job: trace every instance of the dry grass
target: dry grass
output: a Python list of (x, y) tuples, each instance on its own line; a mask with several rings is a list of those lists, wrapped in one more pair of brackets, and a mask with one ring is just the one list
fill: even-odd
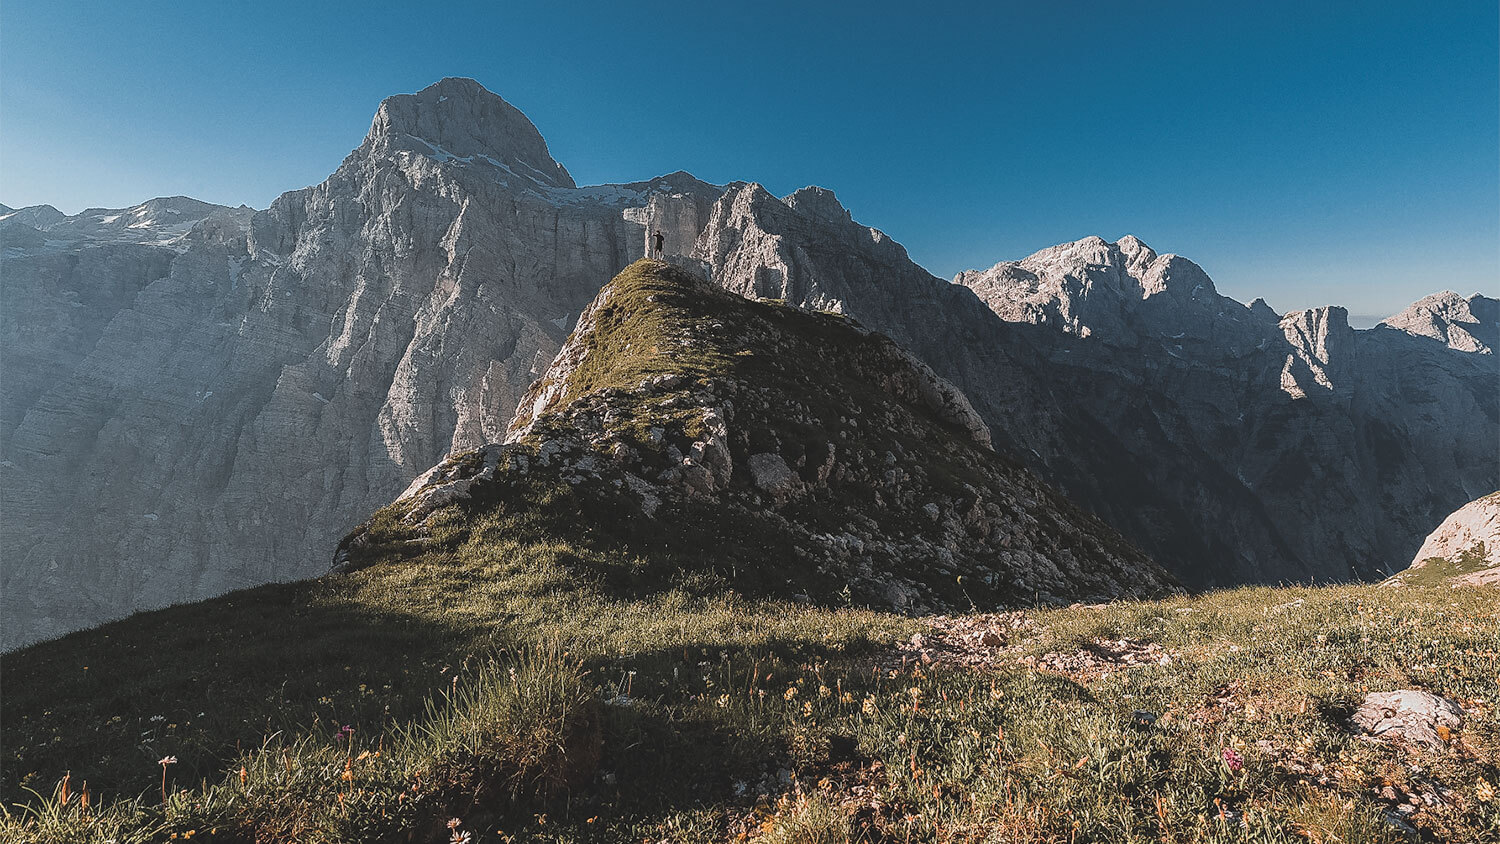
[[(1151, 642), (1173, 656), (1169, 662), (1074, 676), (1023, 664), (980, 671), (889, 667), (895, 641), (907, 639), (923, 622), (859, 611), (835, 611), (674, 591), (626, 601), (581, 588), (558, 590), (557, 560), (519, 546), (527, 565), (498, 554), (468, 592), (458, 591), (438, 560), (368, 573), (353, 587), (363, 600), (402, 595), (412, 616), (439, 615), (472, 627), (425, 685), (424, 705), (378, 719), (343, 703), (326, 708), (351, 713), (262, 734), (243, 752), (222, 754), (208, 783), (173, 776), (166, 807), (154, 795), (159, 768), (137, 765), (131, 782), (95, 782), (87, 812), (80, 805), (81, 776), (72, 777), (69, 798), (33, 796), (5, 822), (11, 839), (43, 841), (172, 840), (336, 841), (446, 840), (450, 816), (475, 840), (1054, 841), (1486, 841), (1500, 837), (1500, 736), (1494, 716), (1500, 648), (1500, 604), (1493, 591), (1409, 588), (1241, 589), (1188, 598), (1026, 612), (1026, 635), (1008, 644), (1022, 658), (1066, 651), (1102, 638)], [(1462, 702), (1469, 722), (1438, 752), (1364, 740), (1347, 729), (1346, 716), (1366, 690), (1422, 687)], [(220, 710), (253, 709), (255, 696), (276, 695), (276, 678), (260, 677)], [(91, 745), (45, 774), (53, 783), (106, 748)], [(11, 724), (38, 716), (7, 699), (7, 745), (13, 747)], [(362, 675), (334, 673), (352, 704)], [(151, 745), (152, 763), (171, 748), (169, 734)], [(177, 747), (180, 767), (210, 764)], [(1419, 832), (1405, 832), (1385, 820), (1390, 811)], [(1142, 727), (1137, 710), (1156, 716)]]

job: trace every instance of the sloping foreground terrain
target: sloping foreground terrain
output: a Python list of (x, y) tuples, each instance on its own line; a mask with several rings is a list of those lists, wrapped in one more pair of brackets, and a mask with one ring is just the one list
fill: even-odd
[[(1034, 602), (1166, 591), (1162, 573), (1106, 528), (991, 452), (963, 397), (888, 341), (838, 317), (731, 297), (664, 263), (637, 263), (601, 292), (547, 374), (530, 391), (505, 443), (450, 456), (347, 537), (335, 558), (340, 573), (146, 613), (4, 655), (5, 798), (20, 801), (0, 831), (18, 841), (432, 842), (483, 841), (1477, 841), (1500, 834), (1497, 701), (1500, 606), (1495, 589), (1259, 589), (1046, 608)], [(1454, 709), (1429, 742), (1363, 733), (1354, 722), (1366, 693), (1400, 689), (1442, 694)], [(919, 618), (871, 607), (968, 612)]]
[[(1500, 726), (1496, 719), (1500, 605), (1495, 589), (1410, 587), (1245, 588), (1200, 596), (924, 621), (896, 615), (715, 594), (687, 585), (629, 598), (602, 588), (585, 573), (633, 560), (562, 541), (527, 541), (521, 520), (492, 519), (487, 541), (322, 581), (269, 586), (125, 620), (5, 656), (7, 794), (30, 800), (0, 824), (0, 839), (33, 842), (675, 841), (1270, 842), (1484, 842), (1500, 836)], [(1441, 694), (1463, 709), (1461, 728), (1444, 727), (1436, 747), (1364, 735), (1350, 720), (1367, 692), (1416, 688)]]
[(1125, 236), (1113, 244), (1093, 236), (947, 281), (930, 275), (886, 234), (855, 222), (830, 191), (812, 187), (778, 198), (757, 184), (709, 185), (683, 172), (627, 184), (578, 187), (522, 112), (470, 79), (451, 79), (380, 103), (365, 139), (323, 183), (286, 193), (260, 212), (173, 198), (68, 217), (47, 206), (0, 212), (0, 353), (8, 363), (0, 389), (1, 647), (14, 647), (145, 609), (319, 573), (328, 546), (444, 456), (503, 438), (518, 400), (547, 365), (603, 282), (642, 255), (648, 231), (662, 231), (668, 255), (699, 262), (723, 288), (849, 315), (895, 339), (966, 394), (997, 446), (1114, 527), (1189, 586), (1384, 577), (1406, 561), (1445, 514), (1500, 485), (1493, 445), (1499, 436), (1500, 303), (1486, 297), (1430, 296), (1373, 331), (1354, 331), (1338, 307), (1286, 313), (1220, 296), (1201, 267)]

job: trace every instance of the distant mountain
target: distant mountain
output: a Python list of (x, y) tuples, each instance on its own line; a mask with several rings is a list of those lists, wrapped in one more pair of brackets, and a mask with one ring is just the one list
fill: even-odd
[(811, 187), (780, 200), (755, 184), (710, 185), (682, 172), (631, 184), (578, 187), (522, 113), (471, 80), (452, 79), (382, 102), (365, 140), (324, 183), (283, 194), (267, 210), (229, 209), (179, 198), (67, 217), (45, 206), (0, 213), (0, 350), (7, 364), (0, 401), (4, 646), (13, 646), (141, 609), (319, 572), (339, 537), (446, 455), (500, 440), (529, 385), (545, 371), (601, 283), (644, 254), (649, 233), (662, 231), (667, 257), (697, 267), (726, 289), (849, 314), (893, 338), (967, 394), (998, 446), (1097, 513), (1189, 584), (1379, 576), (1408, 558), (1442, 516), (1497, 485), (1495, 354), (1462, 349), (1460, 333), (1493, 348), (1494, 300), (1468, 299), (1468, 314), (1429, 306), (1440, 340), (1410, 322), (1353, 332), (1338, 308), (1278, 316), (1263, 304), (1246, 307), (1219, 296), (1197, 266), (1130, 241), (1086, 240), (950, 283), (930, 276), (885, 234), (856, 224), (829, 191)]
[(1399, 314), (1385, 320), (1380, 324), (1413, 335), (1437, 340), (1453, 350), (1493, 355), (1500, 346), (1500, 301), (1477, 293), (1465, 299), (1450, 291), (1443, 291), (1418, 301)]
[(223, 224), (244, 226), (255, 211), (247, 207), (230, 208), (179, 196), (153, 199), (139, 205), (122, 209), (91, 208), (72, 216), (65, 215), (48, 204), (0, 212), (0, 231), (5, 232), (9, 244), (12, 226), (25, 226), (43, 232), (54, 248), (70, 248), (77, 245), (104, 242), (174, 247), (179, 245), (190, 231), (200, 223), (211, 219)]
[[(830, 192), (811, 187), (779, 200), (756, 185), (739, 185), (718, 203), (697, 252), (730, 290), (849, 313), (903, 343), (967, 393), (1002, 445), (1125, 533), (1183, 580), (1194, 585), (1381, 577), (1401, 565), (1443, 514), (1500, 482), (1497, 378), (1500, 364), (1495, 355), (1464, 351), (1391, 327), (1356, 332), (1336, 306), (1278, 315), (1260, 299), (1248, 306), (1218, 294), (1203, 269), (1176, 255), (1159, 255), (1132, 236), (1113, 244), (1092, 237), (944, 282), (921, 270), (888, 236), (855, 223)], [(1487, 299), (1477, 296), (1480, 336), (1496, 324), (1483, 322)]]

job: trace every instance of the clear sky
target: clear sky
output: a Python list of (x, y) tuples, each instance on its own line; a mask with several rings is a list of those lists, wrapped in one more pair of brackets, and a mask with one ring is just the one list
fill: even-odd
[(263, 208), (280, 192), (321, 181), (362, 138), (381, 97), (420, 89), (444, 76), (472, 76), (528, 113), (580, 184), (642, 179), (681, 168), (709, 181), (754, 180), (781, 194), (811, 183), (833, 188), (859, 221), (885, 229), (930, 270), (943, 277), (1095, 233), (1111, 240), (1128, 233), (1202, 263), (1225, 293), (1244, 300), (1263, 295), (1280, 310), (1337, 302), (1358, 315), (1384, 315), (1435, 289), (1500, 293), (1500, 14), (1495, 1), (1414, 3), (1208, 2), (845, 3), (587, 2), (382, 4), (378, 3), (6, 0), (0, 8), (0, 201), (13, 206), (50, 203), (69, 213), (175, 194)]

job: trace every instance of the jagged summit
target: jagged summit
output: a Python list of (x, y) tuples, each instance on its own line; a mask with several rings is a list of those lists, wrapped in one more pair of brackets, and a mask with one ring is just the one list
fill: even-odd
[(1173, 253), (1159, 254), (1134, 235), (1128, 235), (1113, 243), (1095, 235), (1044, 249), (1018, 261), (1003, 261), (986, 270), (973, 270), (957, 273), (952, 282), (970, 288), (1005, 321), (1050, 325), (1081, 337), (1097, 336), (1110, 342), (1128, 345), (1154, 335), (1204, 334), (1215, 323), (1239, 321), (1245, 317), (1244, 309), (1218, 293), (1211, 279), (1198, 264)]
[(491, 510), (531, 513), (540, 530), (571, 538), (584, 534), (613, 547), (671, 549), (680, 567), (721, 576), (746, 593), (801, 595), (817, 603), (848, 601), (915, 612), (969, 607), (1152, 594), (1170, 588), (1170, 578), (1108, 528), (990, 449), (988, 429), (959, 391), (888, 338), (860, 328), (845, 317), (741, 299), (669, 263), (641, 260), (627, 268), (600, 292), (547, 372), (523, 398), (505, 442), (450, 456), (342, 543), (335, 564), (346, 570), (442, 543)]
[(830, 223), (839, 224), (849, 224), (853, 222), (851, 213), (840, 203), (833, 191), (817, 186), (809, 186), (798, 190), (783, 198), (782, 202), (793, 209), (804, 212)]
[(1441, 291), (1418, 300), (1401, 312), (1383, 321), (1380, 325), (1436, 340), (1455, 350), (1483, 354), (1494, 354), (1500, 345), (1500, 300), (1476, 293), (1467, 299), (1452, 291)]
[(550, 187), (577, 187), (567, 169), (553, 159), (540, 132), (521, 111), (469, 78), (446, 78), (418, 92), (388, 97), (380, 104), (363, 147), (377, 153), (407, 150), (446, 159), (484, 158), (510, 169), (517, 175)]

